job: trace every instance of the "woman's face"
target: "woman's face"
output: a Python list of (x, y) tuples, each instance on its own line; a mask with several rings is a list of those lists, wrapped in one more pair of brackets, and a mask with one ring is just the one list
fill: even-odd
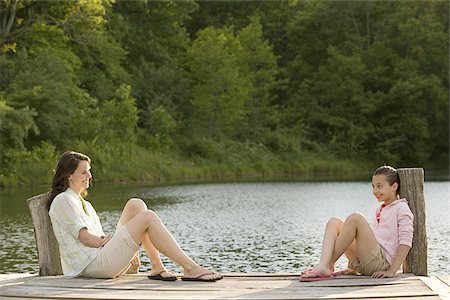
[(90, 180), (92, 177), (90, 170), (90, 165), (88, 161), (81, 160), (77, 168), (68, 178), (69, 180), (69, 187), (75, 192), (79, 194), (82, 191), (88, 188), (90, 183)]

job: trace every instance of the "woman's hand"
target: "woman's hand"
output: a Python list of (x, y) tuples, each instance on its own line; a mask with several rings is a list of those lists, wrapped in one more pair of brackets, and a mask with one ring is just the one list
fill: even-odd
[(389, 270), (387, 271), (378, 271), (372, 274), (372, 278), (384, 278), (393, 277), (395, 276), (395, 272), (389, 271)]
[(113, 236), (113, 235), (108, 234), (104, 236), (99, 237), (101, 238), (101, 242), (99, 247), (104, 247), (102, 246), (106, 245), (106, 243), (110, 241)]
[(140, 261), (139, 256), (137, 253), (132, 259), (130, 262), (132, 266), (132, 267), (137, 268), (141, 265)]
[(80, 229), (78, 239), (85, 245), (89, 247), (95, 248), (99, 248), (104, 246), (112, 237), (112, 235), (105, 235), (100, 236), (96, 233), (94, 234), (89, 232), (87, 228), (85, 226), (84, 228)]

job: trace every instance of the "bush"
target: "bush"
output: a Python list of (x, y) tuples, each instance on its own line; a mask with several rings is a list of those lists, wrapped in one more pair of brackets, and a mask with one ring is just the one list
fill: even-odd
[(56, 165), (58, 157), (55, 151), (55, 146), (48, 142), (44, 142), (39, 146), (34, 147), (31, 151), (23, 150), (16, 151), (12, 150), (6, 150), (1, 161), (0, 186), (9, 185), (33, 185), (46, 184), (50, 185), (53, 175), (53, 171)]

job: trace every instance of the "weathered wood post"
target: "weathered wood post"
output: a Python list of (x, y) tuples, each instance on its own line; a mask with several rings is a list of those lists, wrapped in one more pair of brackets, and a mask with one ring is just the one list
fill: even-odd
[(426, 224), (426, 218), (424, 192), (424, 170), (421, 168), (405, 168), (403, 169), (398, 169), (398, 173), (400, 182), (400, 197), (407, 199), (410, 208), (414, 216), (414, 229), (413, 244), (411, 249), (403, 264), (403, 273), (413, 273), (416, 275), (427, 276), (427, 247)]
[(54, 235), (52, 226), (48, 212), (49, 212), (50, 202), (49, 195), (47, 192), (28, 199), (27, 202), (32, 217), (36, 242), (39, 265), (39, 276), (50, 276), (62, 274), (62, 270), (58, 243)]

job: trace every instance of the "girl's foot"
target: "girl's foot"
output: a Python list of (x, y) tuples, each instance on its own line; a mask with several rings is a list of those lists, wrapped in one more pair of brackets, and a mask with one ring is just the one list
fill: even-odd
[(331, 272), (329, 268), (329, 267), (318, 264), (311, 269), (308, 270), (301, 274), (301, 276), (302, 278), (317, 277), (319, 273), (321, 277), (330, 277), (332, 273)]
[(344, 275), (358, 275), (359, 273), (351, 269), (348, 268), (340, 271), (334, 272), (332, 274), (333, 276)]

